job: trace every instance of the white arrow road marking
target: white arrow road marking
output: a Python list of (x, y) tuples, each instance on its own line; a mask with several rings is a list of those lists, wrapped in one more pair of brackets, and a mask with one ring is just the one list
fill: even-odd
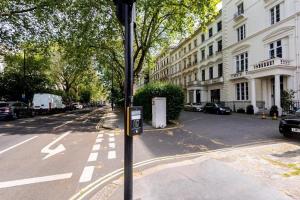
[(31, 184), (36, 183), (46, 182), (53, 181), (57, 180), (68, 179), (72, 177), (72, 173), (66, 173), (64, 174), (60, 174), (48, 176), (38, 177), (31, 178), (25, 179), (16, 180), (3, 182), (0, 182), (0, 189), (2, 188), (6, 188), (18, 186)]
[(64, 145), (61, 144), (56, 147), (57, 148), (51, 149), (50, 148), (50, 147), (59, 141), (63, 138), (67, 136), (67, 135), (71, 133), (71, 131), (69, 131), (65, 133), (59, 137), (55, 140), (53, 141), (42, 149), (41, 152), (42, 153), (49, 154), (47, 155), (42, 159), (44, 160), (58, 153), (62, 152), (66, 150), (64, 146)]
[(17, 144), (10, 147), (1, 151), (0, 150), (0, 154), (4, 153), (10, 150), (23, 144), (29, 141), (38, 137), (39, 136), (34, 136), (30, 138)]

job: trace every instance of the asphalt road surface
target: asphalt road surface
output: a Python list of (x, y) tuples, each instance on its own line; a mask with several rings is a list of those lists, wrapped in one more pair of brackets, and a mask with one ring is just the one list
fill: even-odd
[[(13, 121), (0, 121), (0, 199), (10, 200), (44, 199), (55, 200), (68, 199), (77, 192), (94, 181), (109, 174), (110, 172), (123, 167), (123, 142), (122, 119), (120, 119), (120, 129), (116, 131), (99, 129), (97, 125), (103, 113), (103, 109), (89, 109), (60, 114), (21, 119)], [(243, 115), (220, 116), (200, 113), (191, 113), (183, 112), (180, 119), (183, 125), (177, 128), (163, 131), (146, 131), (143, 135), (134, 137), (134, 163), (160, 157), (192, 153), (258, 143), (282, 141), (283, 137), (278, 132), (278, 121), (263, 120)], [(299, 137), (293, 140), (299, 141)]]

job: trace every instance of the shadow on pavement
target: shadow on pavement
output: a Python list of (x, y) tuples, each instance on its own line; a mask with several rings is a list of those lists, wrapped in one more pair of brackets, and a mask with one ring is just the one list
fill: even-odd
[[(244, 115), (245, 116), (236, 115), (224, 116), (199, 113), (191, 113), (183, 112), (179, 120), (184, 126), (181, 128), (170, 130), (157, 130), (146, 132), (138, 138), (142, 142), (141, 146), (145, 146), (150, 153), (156, 156), (166, 156), (180, 154), (193, 153), (211, 150), (259, 144), (262, 143), (275, 143), (280, 141), (295, 142), (299, 144), (300, 139), (297, 137), (289, 139), (285, 139), (278, 131), (278, 125), (279, 121), (263, 120), (256, 117)], [(300, 152), (295, 152), (299, 155)]]
[(38, 116), (31, 118), (24, 118), (16, 120), (6, 121), (0, 121), (0, 133), (3, 137), (11, 135), (41, 134), (59, 134), (63, 133), (67, 131), (75, 131), (90, 132), (95, 131), (95, 127), (100, 120), (101, 116), (103, 116), (104, 112), (102, 109), (96, 109), (88, 108), (90, 109), (79, 110), (56, 114), (50, 115), (46, 115)]

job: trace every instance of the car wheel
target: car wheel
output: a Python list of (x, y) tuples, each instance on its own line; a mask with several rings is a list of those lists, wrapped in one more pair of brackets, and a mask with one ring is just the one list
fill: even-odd
[(284, 137), (289, 138), (290, 138), (294, 135), (292, 133), (288, 132), (284, 132), (282, 133)]
[(13, 112), (11, 116), (11, 119), (17, 119), (18, 117), (17, 113)]

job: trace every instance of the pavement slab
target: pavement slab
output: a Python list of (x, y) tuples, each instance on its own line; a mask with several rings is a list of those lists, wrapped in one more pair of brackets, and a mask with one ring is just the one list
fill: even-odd
[[(169, 199), (184, 200), (253, 200), (288, 200), (292, 199), (271, 186), (255, 178), (243, 174), (221, 161), (213, 159), (208, 159), (198, 163), (185, 166), (175, 167), (168, 169), (164, 169), (154, 173), (135, 179), (134, 184), (134, 200), (165, 200)], [(118, 200), (123, 199), (123, 187), (119, 187), (110, 199), (113, 200)]]

